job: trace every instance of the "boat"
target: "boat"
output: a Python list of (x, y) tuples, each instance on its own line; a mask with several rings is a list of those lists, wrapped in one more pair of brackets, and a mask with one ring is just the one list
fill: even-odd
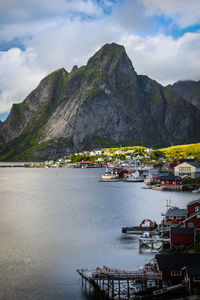
[(119, 178), (114, 174), (109, 173), (105, 173), (101, 175), (101, 180), (104, 181), (119, 181)]
[(101, 175), (101, 181), (109, 181), (107, 182), (116, 181), (121, 181), (121, 178), (120, 178), (118, 173), (116, 172), (110, 171), (107, 169), (106, 168), (106, 172)]
[(133, 174), (125, 174), (124, 177), (123, 181), (126, 182), (143, 182), (144, 181), (143, 178), (139, 177), (137, 177)]
[(144, 183), (148, 186), (153, 185), (154, 182), (152, 177), (146, 177), (144, 181)]

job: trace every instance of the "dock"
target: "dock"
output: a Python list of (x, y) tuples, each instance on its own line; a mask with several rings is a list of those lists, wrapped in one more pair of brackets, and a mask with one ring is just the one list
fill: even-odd
[(123, 227), (122, 229), (122, 233), (131, 234), (140, 235), (146, 232), (147, 232), (151, 235), (159, 235), (159, 231), (155, 229), (151, 229), (150, 227), (144, 227), (134, 226), (131, 226), (127, 227)]
[(162, 284), (161, 277), (160, 273), (150, 270), (143, 270), (131, 271), (109, 268), (103, 265), (103, 268), (96, 268), (96, 270), (90, 271), (86, 269), (78, 269), (77, 272), (81, 276), (82, 280), (82, 287), (85, 292), (93, 293), (96, 292), (110, 299), (140, 299), (147, 296), (149, 297), (153, 295), (153, 291), (159, 290), (162, 288)]
[(141, 238), (143, 237), (139, 238), (139, 250), (145, 249), (158, 250), (159, 245), (161, 248), (164, 244), (168, 244), (170, 243), (170, 239), (168, 238)]

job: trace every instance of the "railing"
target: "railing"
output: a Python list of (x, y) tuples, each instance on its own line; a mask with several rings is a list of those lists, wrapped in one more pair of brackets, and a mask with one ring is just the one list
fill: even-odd
[(160, 273), (150, 271), (146, 272), (144, 269), (140, 271), (141, 270), (135, 271), (131, 271), (116, 269), (109, 268), (105, 266), (102, 268), (97, 269), (97, 271), (92, 273), (92, 278), (99, 278), (118, 279), (141, 279), (152, 280), (161, 279), (161, 277)]

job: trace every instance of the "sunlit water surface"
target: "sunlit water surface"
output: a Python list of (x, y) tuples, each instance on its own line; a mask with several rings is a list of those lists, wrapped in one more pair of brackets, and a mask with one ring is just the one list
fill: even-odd
[(125, 183), (121, 182), (109, 183), (98, 182), (103, 169), (39, 169), (17, 168), (0, 168), (0, 175), (0, 299), (94, 299), (83, 294), (81, 287), (81, 281), (75, 269), (83, 267), (93, 269), (98, 266), (107, 265), (111, 267), (133, 270), (144, 264), (153, 257), (153, 253), (138, 253), (138, 236), (126, 236), (121, 233), (121, 227), (131, 225), (137, 225), (145, 218), (149, 218), (158, 222), (162, 220), (161, 213), (166, 211), (166, 200), (170, 199), (173, 204), (182, 208), (190, 201), (197, 197), (188, 192), (164, 192), (142, 189), (143, 183)]

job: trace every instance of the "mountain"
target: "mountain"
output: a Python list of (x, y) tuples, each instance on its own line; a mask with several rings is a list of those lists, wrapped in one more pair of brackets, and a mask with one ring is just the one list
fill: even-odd
[(179, 81), (175, 83), (172, 85), (168, 85), (169, 88), (175, 92), (180, 96), (186, 100), (188, 102), (194, 105), (199, 109), (200, 109), (200, 81), (193, 81), (189, 80), (187, 81)]
[(69, 74), (65, 69), (60, 69), (52, 73), (43, 79), (36, 89), (32, 91), (22, 103), (13, 105), (10, 114), (0, 129), (0, 141), (1, 145), (0, 160), (39, 160), (49, 158), (56, 158), (66, 154), (94, 148), (122, 145), (167, 146), (172, 144), (180, 144), (200, 141), (200, 111), (174, 92), (168, 87), (164, 87), (155, 81), (146, 76), (138, 75), (134, 69), (130, 60), (127, 55), (123, 46), (112, 43), (105, 45), (90, 58), (86, 66), (79, 67), (75, 66)]

